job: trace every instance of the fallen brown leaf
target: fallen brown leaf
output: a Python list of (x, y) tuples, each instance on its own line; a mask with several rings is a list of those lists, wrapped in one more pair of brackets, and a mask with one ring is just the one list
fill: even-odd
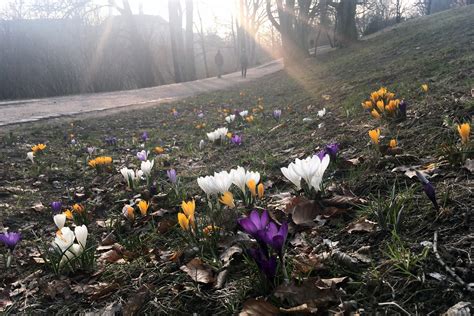
[(308, 307), (313, 308), (325, 308), (334, 303), (339, 302), (339, 294), (333, 286), (329, 287), (318, 278), (308, 278), (297, 285), (293, 282), (289, 284), (282, 284), (275, 290), (274, 295), (281, 300), (288, 300), (296, 306), (307, 304)]
[(310, 226), (314, 225), (314, 221), (319, 214), (320, 216), (323, 212), (318, 202), (307, 200), (301, 197), (293, 199), (292, 204), (293, 205), (291, 213), (293, 222), (297, 225), (310, 225)]
[(120, 286), (119, 284), (114, 282), (110, 284), (106, 283), (100, 283), (96, 286), (92, 286), (94, 290), (90, 296), (90, 299), (96, 301), (104, 298), (110, 295), (121, 287)]
[(198, 258), (194, 258), (189, 262), (185, 265), (181, 266), (180, 269), (188, 274), (194, 281), (207, 284), (212, 283), (215, 281), (214, 274), (212, 270), (209, 266), (202, 262), (202, 260)]
[(263, 299), (259, 299), (251, 298), (244, 302), (242, 310), (239, 314), (239, 316), (271, 316), (279, 314), (279, 309), (270, 303)]
[(367, 218), (363, 217), (356, 221), (351, 223), (346, 227), (346, 231), (349, 233), (356, 232), (370, 232), (368, 233), (375, 231), (377, 225), (375, 222), (369, 221)]
[(154, 287), (153, 285), (145, 284), (144, 284), (129, 298), (123, 309), (123, 314), (124, 316), (128, 316), (137, 315), (138, 312), (149, 295), (151, 291)]

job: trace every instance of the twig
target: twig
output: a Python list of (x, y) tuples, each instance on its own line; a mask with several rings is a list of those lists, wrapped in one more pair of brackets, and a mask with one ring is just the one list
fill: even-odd
[(398, 304), (395, 302), (385, 302), (381, 303), (378, 303), (379, 306), (382, 306), (393, 305), (397, 307), (407, 315), (411, 315), (410, 313), (403, 308)]
[(473, 289), (462, 280), (450, 267), (448, 267), (441, 257), (438, 252), (437, 246), (438, 240), (438, 231), (434, 231), (433, 251), (438, 261), (445, 269), (458, 283), (464, 287), (469, 291), (473, 291)]

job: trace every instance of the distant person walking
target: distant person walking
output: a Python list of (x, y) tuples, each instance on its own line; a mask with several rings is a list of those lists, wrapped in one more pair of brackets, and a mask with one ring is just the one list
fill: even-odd
[(217, 54), (215, 56), (215, 63), (217, 67), (218, 73), (218, 78), (221, 78), (222, 73), (223, 69), (224, 60), (222, 55), (220, 51), (220, 49), (218, 49)]
[(245, 49), (242, 49), (241, 56), (240, 55), (241, 70), (241, 74), (243, 78), (246, 78), (248, 63), (248, 58)]

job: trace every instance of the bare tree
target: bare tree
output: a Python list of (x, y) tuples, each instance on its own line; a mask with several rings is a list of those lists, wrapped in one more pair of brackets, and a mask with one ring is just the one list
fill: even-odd
[(207, 61), (207, 54), (205, 40), (205, 35), (204, 33), (202, 20), (199, 8), (198, 7), (197, 13), (199, 20), (200, 24), (198, 28), (197, 24), (196, 27), (200, 41), (201, 48), (203, 56), (203, 60), (206, 78), (210, 77), (209, 76), (209, 71)]
[(194, 48), (193, 15), (193, 0), (186, 0), (185, 4), (186, 6), (186, 39), (185, 43), (186, 49), (186, 80), (196, 80), (196, 74), (195, 59)]
[(182, 29), (182, 11), (181, 6), (179, 0), (168, 0), (169, 22), (170, 36), (171, 46), (175, 76), (175, 82), (181, 82), (185, 80), (184, 67), (183, 68), (184, 56), (184, 49)]

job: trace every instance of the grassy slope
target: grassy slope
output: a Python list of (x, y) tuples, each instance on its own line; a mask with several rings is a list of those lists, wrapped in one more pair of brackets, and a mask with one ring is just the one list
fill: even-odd
[[(288, 184), (282, 180), (279, 169), (295, 158), (310, 154), (328, 142), (339, 141), (342, 145), (342, 156), (346, 158), (364, 157), (366, 162), (355, 168), (328, 172), (328, 181), (349, 189), (358, 195), (370, 199), (374, 198), (371, 194), (386, 196), (395, 181), (402, 195), (414, 188), (413, 208), (405, 214), (402, 236), (408, 247), (416, 253), (421, 252), (419, 241), (431, 240), (435, 229), (440, 229), (440, 239), (443, 244), (459, 239), (469, 231), (472, 199), (469, 195), (473, 185), (470, 175), (458, 167), (444, 166), (434, 181), (438, 191), (451, 215), (438, 219), (415, 181), (389, 171), (394, 167), (405, 164), (416, 165), (438, 161), (440, 144), (456, 141), (457, 137), (452, 128), (442, 125), (446, 121), (468, 119), (472, 116), (474, 102), (469, 90), (474, 86), (474, 30), (472, 26), (473, 6), (408, 22), (375, 38), (306, 62), (304, 66), (270, 76), (260, 81), (227, 91), (202, 95), (182, 102), (139, 111), (130, 111), (99, 118), (48, 121), (11, 129), (12, 137), (4, 132), (0, 152), (1, 186), (33, 189), (22, 192), (15, 188), (1, 196), (3, 224), (13, 230), (24, 229), (25, 239), (17, 254), (24, 264), (9, 272), (2, 272), (2, 288), (39, 268), (29, 260), (30, 248), (43, 234), (47, 240), (53, 230), (48, 211), (38, 214), (29, 209), (33, 202), (42, 201), (45, 205), (58, 198), (70, 203), (64, 188), (86, 186), (87, 203), (97, 218), (118, 216), (122, 205), (115, 202), (132, 196), (124, 191), (118, 175), (95, 179), (94, 174), (82, 165), (68, 160), (73, 154), (84, 160), (83, 147), (92, 145), (104, 148), (102, 153), (112, 155), (117, 166), (137, 164), (134, 155), (137, 145), (131, 140), (145, 130), (151, 135), (150, 144), (166, 146), (170, 158), (156, 175), (161, 177), (170, 165), (177, 169), (191, 196), (200, 192), (195, 183), (196, 176), (241, 165), (260, 171), (265, 179), (273, 183), (270, 193), (289, 190)], [(143, 311), (167, 310), (172, 313), (195, 311), (196, 306), (211, 313), (229, 313), (239, 309), (243, 299), (258, 293), (252, 286), (252, 273), (244, 270), (231, 272), (227, 288), (219, 291), (198, 288), (172, 265), (152, 262), (140, 257), (127, 265), (110, 265), (99, 280), (106, 283), (117, 279), (122, 288), (105, 299), (91, 301), (87, 295), (74, 294), (74, 299), (65, 299), (60, 295), (55, 300), (39, 295), (27, 298), (33, 309), (51, 312), (68, 312), (76, 309), (87, 310), (99, 308), (119, 299), (125, 300), (145, 282), (155, 285), (151, 300), (143, 305)], [(326, 238), (340, 242), (341, 250), (350, 252), (366, 245), (371, 245), (374, 266), (351, 270), (334, 264), (322, 276), (350, 275), (355, 282), (345, 288), (344, 300), (354, 299), (368, 310), (373, 310), (378, 302), (396, 301), (411, 312), (443, 311), (460, 300), (473, 300), (451, 281), (440, 282), (429, 278), (423, 283), (402, 277), (387, 266), (386, 245), (389, 239), (381, 234), (349, 235), (341, 231), (350, 221), (364, 215), (375, 218), (366, 208), (336, 219), (308, 236), (316, 245)], [(360, 109), (360, 102), (382, 84), (409, 101), (409, 119), (403, 123), (398, 139), (405, 153), (410, 154), (404, 158), (373, 159), (366, 132), (378, 124)], [(193, 128), (200, 121), (195, 114), (199, 108), (205, 111), (206, 132), (222, 125), (223, 115), (218, 110), (222, 108), (252, 109), (260, 96), (264, 98), (265, 112), (257, 114), (253, 124), (232, 128), (245, 136), (242, 147), (208, 147), (202, 152), (197, 150), (198, 141), (205, 137), (204, 131)], [(48, 142), (46, 159), (54, 165), (43, 177), (38, 177), (24, 160), (28, 146), (38, 142)], [(466, 272), (466, 255), (462, 251), (469, 251), (469, 242), (456, 245), (459, 251), (445, 250), (443, 254), (450, 265), (456, 266), (458, 273), (472, 283), (472, 275)], [(181, 247), (173, 230), (166, 235), (146, 235), (147, 244), (163, 250)], [(282, 109), (285, 126), (270, 131), (277, 124), (269, 117), (274, 108)], [(102, 140), (105, 135), (116, 135), (120, 140), (120, 145), (114, 149), (103, 147)], [(431, 254), (425, 264), (426, 272), (444, 272)], [(80, 143), (80, 150), (65, 146), (64, 136), (72, 133)], [(13, 310), (18, 310), (25, 302), (25, 296), (18, 295)], [(322, 119), (317, 119), (316, 110), (327, 107), (329, 113)], [(431, 85), (427, 96), (419, 93), (422, 82)], [(90, 227), (98, 240), (103, 232), (99, 227)], [(172, 108), (177, 108), (181, 115), (175, 120), (170, 113)], [(108, 188), (105, 193), (92, 192), (91, 187)], [(163, 207), (177, 209), (172, 201), (165, 201)], [(51, 281), (56, 278), (45, 272), (42, 280)], [(310, 123), (302, 123), (305, 117), (313, 118)], [(82, 277), (76, 277), (73, 282), (83, 282)], [(329, 100), (322, 99), (322, 95), (331, 95)], [(319, 130), (318, 123), (325, 123)]]

